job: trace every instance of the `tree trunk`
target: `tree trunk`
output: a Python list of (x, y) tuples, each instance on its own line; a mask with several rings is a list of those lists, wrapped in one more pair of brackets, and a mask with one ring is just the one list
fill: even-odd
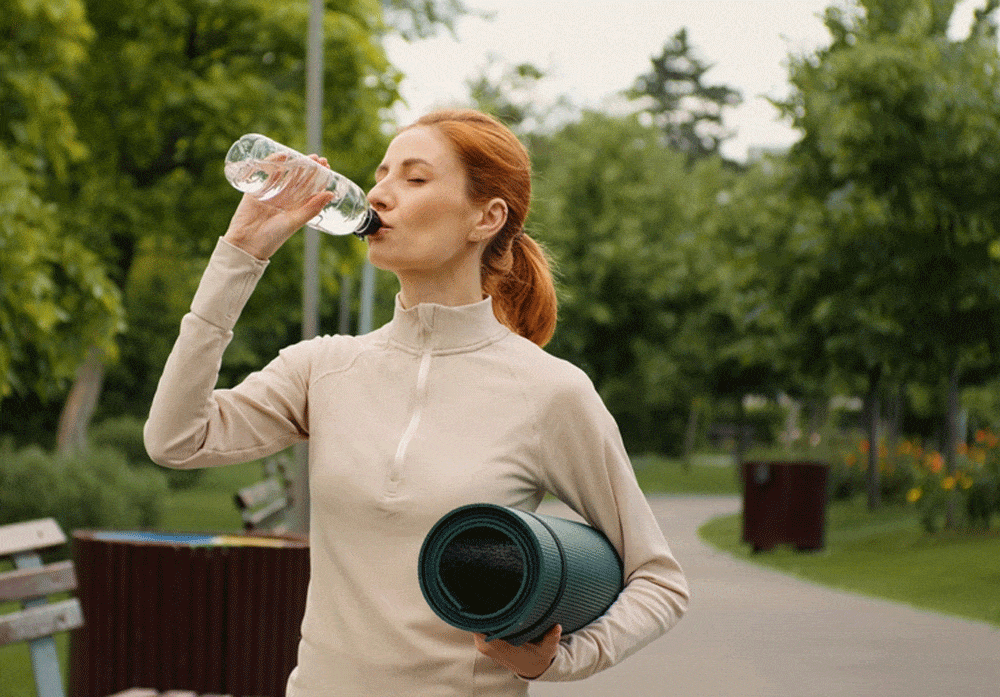
[(695, 397), (691, 401), (689, 416), (684, 442), (684, 452), (683, 465), (684, 471), (690, 471), (692, 466), (691, 459), (695, 445), (701, 405), (701, 398)]
[(878, 394), (877, 387), (870, 387), (865, 399), (865, 413), (867, 437), (869, 446), (867, 469), (867, 480), (866, 484), (868, 509), (873, 512), (881, 507), (879, 459), (879, 434), (880, 400)]
[(886, 431), (885, 438), (888, 452), (890, 458), (896, 458), (899, 451), (899, 441), (902, 428), (902, 424), (904, 397), (904, 388), (901, 385), (892, 391), (889, 404), (887, 408), (888, 412), (886, 420)]
[[(954, 476), (957, 470), (957, 451), (960, 440), (964, 440), (965, 434), (961, 432), (960, 421), (959, 376), (957, 367), (953, 366), (949, 374), (947, 400), (946, 433), (945, 448), (945, 465), (946, 473), (950, 476)], [(953, 529), (957, 522), (956, 497), (950, 494), (946, 510), (946, 529)]]
[(72, 386), (60, 415), (56, 441), (57, 449), (62, 452), (87, 447), (87, 432), (101, 393), (105, 371), (103, 356), (97, 348), (91, 347), (84, 362), (78, 369)]

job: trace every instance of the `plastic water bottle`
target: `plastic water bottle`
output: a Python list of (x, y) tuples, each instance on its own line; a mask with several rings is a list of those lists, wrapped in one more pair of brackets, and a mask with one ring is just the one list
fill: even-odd
[(336, 195), (307, 226), (332, 235), (354, 234), (361, 238), (378, 230), (382, 226), (378, 215), (370, 208), (364, 191), (349, 179), (321, 165), (299, 152), (260, 134), (246, 134), (234, 143), (226, 156), (225, 175), (234, 188), (262, 200), (272, 199), (291, 185), (300, 189), (302, 195), (294, 197), (299, 201), (324, 190), (333, 191)]

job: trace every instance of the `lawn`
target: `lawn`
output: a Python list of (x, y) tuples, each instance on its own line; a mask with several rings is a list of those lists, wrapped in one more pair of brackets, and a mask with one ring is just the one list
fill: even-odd
[(731, 456), (715, 454), (701, 454), (692, 457), (689, 468), (682, 461), (654, 456), (639, 456), (632, 458), (637, 479), (644, 492), (651, 494), (710, 494), (721, 495), (738, 493), (738, 483)]
[(1000, 529), (967, 533), (944, 532), (932, 535), (923, 531), (912, 508), (888, 507), (874, 513), (867, 511), (863, 497), (850, 502), (833, 504), (828, 510), (826, 549), (815, 553), (801, 553), (781, 547), (769, 552), (755, 553), (740, 541), (742, 520), (739, 514), (714, 519), (700, 528), (699, 534), (709, 544), (738, 558), (828, 586), (905, 603), (918, 607), (1000, 625)]

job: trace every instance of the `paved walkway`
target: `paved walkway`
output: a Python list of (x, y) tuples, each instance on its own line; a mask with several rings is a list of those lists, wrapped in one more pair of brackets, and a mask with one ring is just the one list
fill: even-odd
[[(671, 632), (615, 667), (582, 681), (567, 683), (539, 683), (531, 688), (531, 697), (1000, 697), (1000, 628), (915, 609), (908, 606), (835, 591), (734, 560), (702, 543), (695, 532), (701, 523), (715, 516), (740, 511), (740, 500), (730, 497), (664, 497), (651, 499), (653, 509), (687, 575), (694, 595), (687, 614)], [(543, 512), (567, 516), (568, 512), (561, 504), (544, 504)], [(1000, 594), (1000, 563), (998, 559), (997, 587)]]

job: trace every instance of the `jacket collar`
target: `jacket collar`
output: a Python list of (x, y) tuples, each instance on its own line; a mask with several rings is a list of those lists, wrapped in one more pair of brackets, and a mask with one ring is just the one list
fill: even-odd
[(460, 306), (448, 306), (431, 303), (422, 303), (408, 309), (402, 307), (400, 297), (397, 293), (393, 318), (387, 327), (389, 340), (402, 347), (413, 351), (454, 352), (473, 350), (494, 342), (511, 332), (495, 318), (491, 296), (477, 303)]

